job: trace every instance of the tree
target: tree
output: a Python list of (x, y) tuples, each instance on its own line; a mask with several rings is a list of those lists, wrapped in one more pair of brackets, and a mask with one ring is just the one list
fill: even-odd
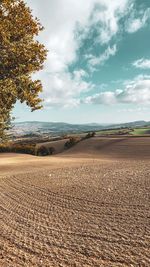
[(41, 81), (37, 80), (32, 80), (31, 75), (42, 68), (44, 62), (46, 58), (47, 51), (44, 46), (45, 45), (39, 43), (35, 38), (43, 28), (37, 18), (33, 18), (31, 11), (24, 2), (23, 0), (0, 0), (0, 138), (4, 137), (4, 132), (9, 126), (12, 108), (18, 99), (22, 103), (24, 102), (30, 107), (32, 111), (42, 108), (40, 97), (39, 99), (39, 94), (42, 90), (42, 86)]
[(64, 145), (65, 148), (68, 149), (75, 145), (78, 141), (75, 137), (70, 137), (70, 138)]
[[(4, 141), (6, 136), (4, 134), (5, 130), (8, 130), (10, 126), (10, 116), (8, 111), (6, 110), (4, 111), (0, 106), (0, 139), (1, 141), (2, 136)], [(1, 98), (1, 93), (0, 95), (0, 100)]]
[(49, 152), (46, 146), (42, 145), (38, 147), (37, 146), (35, 154), (38, 156), (45, 156), (49, 155)]
[(48, 149), (49, 155), (53, 155), (55, 152), (55, 148), (53, 147), (49, 147)]
[(90, 132), (83, 138), (86, 139), (91, 138), (95, 136), (97, 134), (94, 132)]

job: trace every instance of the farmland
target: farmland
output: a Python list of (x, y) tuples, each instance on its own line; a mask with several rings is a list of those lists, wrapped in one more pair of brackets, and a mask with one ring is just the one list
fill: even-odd
[(147, 127), (143, 128), (134, 128), (132, 134), (135, 135), (150, 135), (150, 127)]
[(150, 172), (149, 168), (150, 160), (150, 138), (139, 137), (101, 138), (96, 137), (79, 143), (70, 149), (55, 156), (47, 157), (37, 157), (29, 155), (0, 154), (0, 183), (1, 219), (1, 250), (0, 267), (19, 267), (26, 266), (30, 267), (85, 266), (97, 267), (101, 266), (108, 267), (141, 266), (146, 267), (150, 266), (149, 247), (150, 229), (149, 212)]

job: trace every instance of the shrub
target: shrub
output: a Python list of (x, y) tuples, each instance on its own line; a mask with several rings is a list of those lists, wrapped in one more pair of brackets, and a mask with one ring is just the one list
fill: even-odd
[(10, 144), (0, 144), (0, 153), (6, 153), (11, 152), (18, 153), (29, 154), (39, 156), (44, 156), (51, 155), (55, 153), (55, 149), (56, 148), (52, 147), (47, 148), (47, 147), (43, 145), (36, 148), (36, 144), (14, 144), (8, 143)]
[(75, 145), (78, 141), (75, 137), (71, 137), (65, 144), (66, 145), (64, 145), (66, 149), (68, 149)]
[(46, 146), (43, 145), (41, 146), (37, 148), (36, 147), (36, 152), (34, 153), (38, 156), (45, 156), (49, 155), (49, 152)]
[(90, 132), (82, 139), (86, 139), (94, 137), (96, 133), (94, 132)]
[(10, 152), (21, 153), (35, 155), (35, 146), (33, 145), (27, 145), (23, 144), (25, 145), (17, 144), (12, 144), (14, 145), (10, 146)]
[(49, 147), (48, 149), (49, 155), (53, 155), (55, 152), (55, 148), (53, 147)]
[(0, 153), (5, 153), (10, 152), (10, 147), (9, 146), (4, 144), (0, 144)]
[(35, 145), (16, 144), (0, 144), (0, 153), (9, 152), (19, 153), (30, 154), (35, 155)]
[(38, 156), (44, 156), (53, 155), (55, 152), (55, 148), (53, 147), (47, 147), (43, 145), (39, 146), (35, 149), (35, 155)]

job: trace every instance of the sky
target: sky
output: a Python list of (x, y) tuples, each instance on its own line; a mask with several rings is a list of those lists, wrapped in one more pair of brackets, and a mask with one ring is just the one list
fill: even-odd
[(35, 111), (31, 113), (29, 108), (23, 104), (17, 103), (13, 113), (17, 121), (60, 121), (72, 123), (89, 123), (93, 122), (102, 123), (112, 123), (142, 120), (150, 120), (150, 0), (79, 0), (26, 0), (27, 5), (32, 9), (33, 15), (38, 17), (45, 29), (39, 35), (38, 40), (44, 44), (48, 50), (48, 55), (42, 71), (33, 75), (33, 79), (41, 79), (43, 86), (43, 91), (40, 96), (43, 100), (43, 109), (39, 111)]

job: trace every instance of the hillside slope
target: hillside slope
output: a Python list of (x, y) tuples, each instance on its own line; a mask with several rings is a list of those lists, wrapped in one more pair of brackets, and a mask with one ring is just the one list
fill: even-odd
[(79, 157), (83, 156), (88, 157), (100, 157), (105, 158), (103, 157), (112, 158), (120, 158), (141, 159), (150, 159), (150, 137), (116, 137), (109, 138), (96, 137), (94, 138), (88, 139), (81, 142), (76, 145), (62, 154), (60, 154), (66, 156)]

